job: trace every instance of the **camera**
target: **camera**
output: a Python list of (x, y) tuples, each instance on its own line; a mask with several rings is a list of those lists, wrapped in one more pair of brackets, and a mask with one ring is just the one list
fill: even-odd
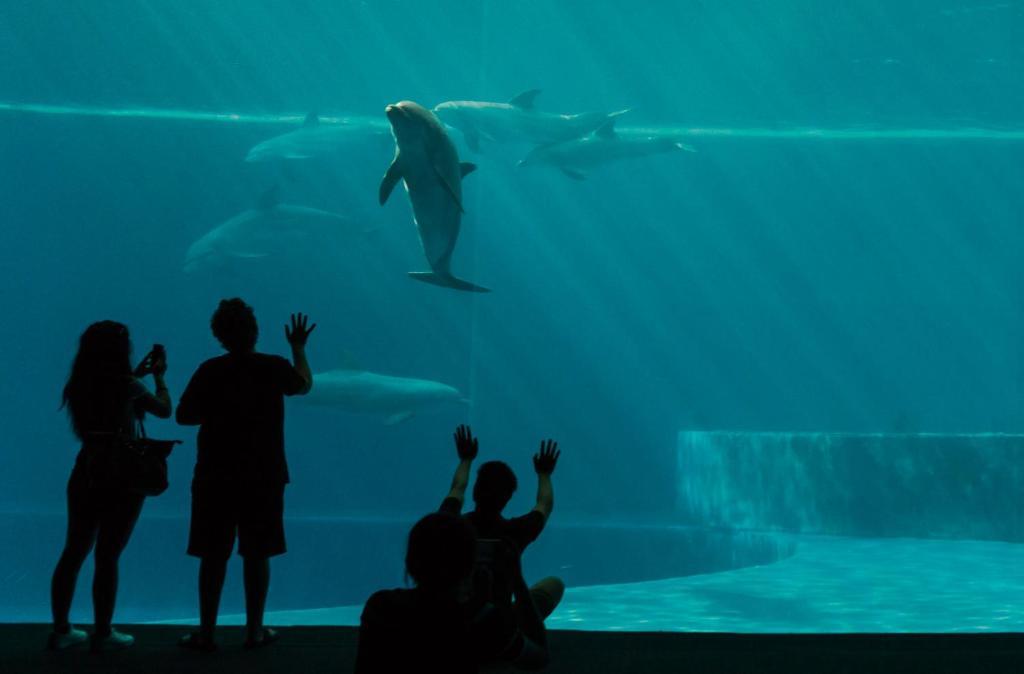
[(163, 344), (154, 344), (151, 350), (139, 364), (136, 369), (134, 374), (141, 377), (154, 371), (154, 365), (166, 360), (166, 352)]

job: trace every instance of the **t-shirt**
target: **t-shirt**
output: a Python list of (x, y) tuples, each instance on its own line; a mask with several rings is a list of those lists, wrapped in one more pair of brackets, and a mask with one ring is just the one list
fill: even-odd
[[(511, 542), (520, 556), (530, 544), (538, 538), (546, 523), (546, 517), (538, 510), (533, 510), (525, 515), (509, 519), (504, 518), (500, 515), (488, 517), (474, 510), (461, 516), (473, 526), (478, 539), (494, 539)], [(512, 592), (512, 578), (500, 577), (505, 571), (499, 566), (491, 570), (495, 575), (492, 581), (491, 600), (498, 604), (511, 604)], [(441, 504), (440, 511), (458, 515), (461, 511), (462, 503), (457, 499), (448, 496)]]
[(282, 357), (253, 352), (242, 354), (228, 354), (206, 361), (197, 369), (182, 395), (178, 407), (178, 418), (199, 420), (198, 449), (194, 478), (201, 480), (253, 481), (287, 483), (289, 478), (284, 449), (284, 410), (283, 397), (297, 394), (305, 388), (305, 382), (291, 363)]
[(462, 606), (452, 597), (432, 596), (419, 589), (378, 590), (367, 602), (361, 616), (355, 670), (356, 674), (397, 674), (407, 672), (440, 672), (456, 674), (476, 673), (478, 669), (469, 634), (468, 622)]
[[(521, 554), (529, 545), (538, 538), (546, 523), (546, 517), (535, 509), (525, 515), (513, 518), (507, 519), (500, 515), (493, 517), (484, 516), (475, 510), (464, 514), (463, 518), (473, 526), (478, 538), (512, 540)], [(444, 499), (439, 510), (445, 512), (457, 515), (461, 514), (462, 503), (457, 499), (449, 497)]]

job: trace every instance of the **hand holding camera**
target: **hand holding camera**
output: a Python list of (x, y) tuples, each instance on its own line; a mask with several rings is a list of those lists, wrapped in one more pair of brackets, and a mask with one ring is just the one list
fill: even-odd
[(167, 370), (166, 353), (164, 346), (160, 344), (155, 344), (151, 350), (140, 363), (135, 371), (135, 377), (142, 377), (152, 373), (156, 377), (161, 377)]

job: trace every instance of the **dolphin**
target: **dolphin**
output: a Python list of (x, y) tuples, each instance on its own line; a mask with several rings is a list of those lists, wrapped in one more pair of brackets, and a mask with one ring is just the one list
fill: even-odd
[(281, 160), (296, 160), (307, 159), (335, 153), (363, 138), (385, 137), (386, 128), (371, 125), (350, 123), (338, 124), (322, 124), (315, 113), (308, 114), (301, 128), (273, 137), (258, 144), (249, 150), (245, 162), (263, 162)]
[(372, 414), (385, 417), (385, 423), (391, 425), (411, 418), (415, 413), (453, 403), (469, 403), (456, 388), (436, 381), (392, 376), (356, 369), (339, 369), (314, 374), (312, 390), (302, 401), (315, 405), (336, 408), (349, 412)]
[(481, 138), (503, 142), (523, 142), (535, 144), (547, 144), (566, 141), (585, 136), (606, 123), (609, 119), (624, 114), (627, 110), (610, 113), (590, 112), (571, 115), (540, 112), (535, 109), (534, 102), (541, 90), (535, 89), (521, 93), (506, 103), (479, 101), (448, 101), (435, 106), (434, 111), (445, 124), (459, 129), (463, 134), (467, 144), (474, 151), (479, 151)]
[(697, 152), (693, 147), (668, 137), (620, 135), (614, 129), (615, 120), (613, 117), (591, 134), (579, 139), (539, 146), (532, 150), (518, 165), (523, 166), (546, 165), (556, 167), (572, 179), (583, 180), (587, 177), (582, 170), (623, 159), (636, 158), (676, 151)]
[(189, 246), (185, 256), (184, 271), (188, 273), (219, 265), (231, 259), (260, 259), (283, 253), (295, 245), (306, 241), (317, 242), (344, 228), (350, 227), (349, 220), (344, 216), (312, 208), (278, 203), (276, 188), (271, 188), (260, 199), (257, 207), (240, 213), (205, 234)]
[(487, 289), (457, 278), (450, 271), (451, 259), (460, 230), (462, 212), (462, 178), (477, 168), (472, 163), (460, 163), (455, 147), (437, 117), (429, 110), (409, 100), (386, 106), (385, 110), (396, 142), (395, 156), (384, 176), (379, 189), (379, 202), (384, 205), (399, 180), (403, 181), (413, 209), (414, 219), (431, 272), (409, 272), (412, 278), (437, 285), (463, 291), (489, 292)]

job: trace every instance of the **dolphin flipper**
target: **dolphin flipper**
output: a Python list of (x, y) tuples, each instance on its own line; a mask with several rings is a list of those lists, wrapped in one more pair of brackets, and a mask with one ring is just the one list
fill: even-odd
[(382, 206), (387, 200), (398, 182), (402, 177), (401, 168), (399, 164), (399, 157), (397, 153), (394, 159), (386, 171), (379, 188), (379, 202)]
[(444, 274), (432, 272), (409, 272), (408, 275), (412, 278), (427, 283), (462, 291), (487, 293), (491, 290), (457, 278), (450, 274)]
[(586, 175), (581, 172), (571, 169), (563, 167), (561, 170), (565, 175), (574, 180), (578, 181), (582, 181), (586, 180)]
[(468, 175), (473, 172), (477, 169), (477, 165), (469, 162), (460, 162), (460, 172), (462, 179)]

